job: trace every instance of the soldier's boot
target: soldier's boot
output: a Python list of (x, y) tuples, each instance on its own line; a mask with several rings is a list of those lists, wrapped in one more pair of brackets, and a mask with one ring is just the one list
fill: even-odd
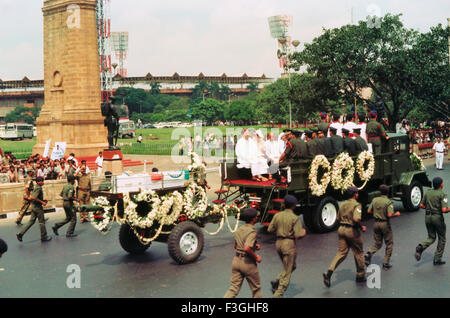
[(331, 285), (331, 277), (333, 273), (334, 272), (330, 270), (329, 269), (327, 273), (323, 273), (323, 281), (325, 285), (325, 286), (329, 288)]
[(388, 270), (393, 266), (391, 264), (387, 263), (383, 263), (383, 268), (384, 270)]
[(415, 257), (417, 261), (420, 261), (421, 257), (421, 255), (423, 251), (424, 250), (422, 245), (420, 243), (416, 248), (416, 250)]
[(21, 242), (23, 241), (23, 234), (17, 233), (19, 234), (16, 234), (18, 240)]
[(279, 284), (279, 280), (274, 280), (270, 282), (271, 284), (271, 289), (273, 294), (275, 293), (278, 288)]
[(58, 228), (56, 226), (56, 225), (52, 227), (52, 229), (55, 235), (58, 236), (59, 235), (58, 230)]
[(368, 266), (372, 263), (371, 262), (372, 254), (369, 252), (368, 251), (364, 257), (365, 261), (365, 265)]
[(436, 260), (438, 261), (434, 260), (433, 263), (433, 265), (442, 265), (446, 264), (446, 262), (441, 260)]

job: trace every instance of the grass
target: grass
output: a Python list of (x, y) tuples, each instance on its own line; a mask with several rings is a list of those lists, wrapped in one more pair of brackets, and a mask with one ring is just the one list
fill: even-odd
[[(261, 129), (264, 135), (272, 129), (261, 126), (214, 126), (212, 127), (199, 127), (177, 128), (162, 128), (136, 129), (136, 136), (143, 135), (143, 143), (137, 143), (137, 138), (133, 138), (119, 139), (117, 143), (122, 150), (124, 154), (163, 155), (171, 155), (173, 150), (178, 155), (177, 144), (181, 136), (194, 137), (199, 134), (203, 137), (212, 132), (215, 136), (225, 136), (227, 132), (233, 133), (239, 135), (243, 128), (248, 128)], [(4, 151), (10, 151), (19, 159), (27, 158), (32, 152), (32, 148), (36, 143), (36, 137), (31, 140), (18, 141), (0, 140), (0, 148)], [(282, 129), (278, 131), (281, 133)]]

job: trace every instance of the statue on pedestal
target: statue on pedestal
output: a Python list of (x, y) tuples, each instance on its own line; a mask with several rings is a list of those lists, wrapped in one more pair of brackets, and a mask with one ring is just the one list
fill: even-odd
[[(111, 101), (101, 103), (101, 107), (102, 115), (106, 117), (104, 121), (104, 125), (108, 128), (108, 134), (107, 138), (109, 146), (109, 149), (113, 150), (120, 149), (116, 146), (117, 142), (119, 129), (119, 116), (118, 114), (112, 105)], [(114, 101), (113, 97), (109, 98)]]

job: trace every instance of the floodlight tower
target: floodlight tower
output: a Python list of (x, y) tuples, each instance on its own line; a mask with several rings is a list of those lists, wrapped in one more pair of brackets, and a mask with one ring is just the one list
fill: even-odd
[(111, 21), (110, 0), (97, 0), (97, 6), (96, 10), (97, 18), (98, 42), (100, 69), (101, 84), (102, 98), (102, 102), (109, 101), (109, 98), (112, 94), (112, 85), (111, 52)]
[(112, 32), (112, 37), (113, 51), (114, 49), (116, 59), (119, 61), (119, 68), (117, 73), (121, 75), (123, 77), (127, 77), (127, 70), (124, 66), (124, 62), (127, 58), (128, 45), (128, 41), (129, 37), (128, 32)]

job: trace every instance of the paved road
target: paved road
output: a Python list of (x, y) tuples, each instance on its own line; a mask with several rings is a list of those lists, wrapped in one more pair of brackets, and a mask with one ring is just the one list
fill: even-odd
[[(17, 228), (12, 219), (0, 220), (0, 236), (8, 242), (9, 250), (0, 261), (0, 297), (148, 297), (199, 298), (222, 297), (229, 286), (231, 261), (233, 257), (233, 235), (226, 229), (216, 236), (205, 235), (205, 248), (197, 263), (179, 266), (169, 256), (166, 243), (154, 243), (143, 256), (129, 256), (118, 244), (118, 225), (105, 237), (88, 224), (78, 224), (76, 230), (80, 237), (67, 239), (62, 235), (45, 244), (40, 242), (37, 223), (26, 235), (22, 244), (15, 239)], [(438, 267), (432, 265), (436, 244), (428, 249), (419, 263), (413, 257), (415, 246), (425, 238), (424, 211), (404, 212), (401, 217), (392, 220), (394, 239), (393, 267), (389, 272), (381, 271), (381, 289), (370, 289), (363, 285), (356, 285), (354, 281), (355, 272), (353, 257), (351, 253), (337, 270), (332, 280), (332, 286), (329, 290), (323, 286), (321, 274), (326, 270), (337, 249), (337, 233), (311, 234), (298, 242), (297, 270), (293, 274), (291, 284), (286, 293), (286, 297), (429, 297), (450, 297), (450, 264)], [(259, 239), (262, 245), (260, 270), (264, 297), (271, 297), (270, 282), (281, 270), (281, 265), (276, 254), (273, 237), (260, 230)], [(81, 269), (81, 289), (68, 289), (65, 283), (71, 273), (66, 271), (69, 264), (78, 264)], [(365, 251), (373, 244), (372, 231), (373, 220), (363, 222), (369, 230), (363, 234)], [(52, 224), (63, 218), (62, 213), (52, 213), (47, 228), (50, 234)], [(446, 163), (445, 170), (438, 173), (445, 180), (450, 181), (450, 164)], [(248, 286), (245, 282), (239, 297), (251, 297)], [(373, 262), (381, 265), (384, 248), (373, 257)], [(431, 178), (438, 174), (434, 167), (429, 167), (428, 172)], [(449, 243), (443, 258), (449, 260)], [(216, 225), (207, 225), (209, 231), (215, 230)], [(450, 183), (444, 190), (450, 195)], [(396, 207), (403, 211), (400, 204), (396, 202)]]

